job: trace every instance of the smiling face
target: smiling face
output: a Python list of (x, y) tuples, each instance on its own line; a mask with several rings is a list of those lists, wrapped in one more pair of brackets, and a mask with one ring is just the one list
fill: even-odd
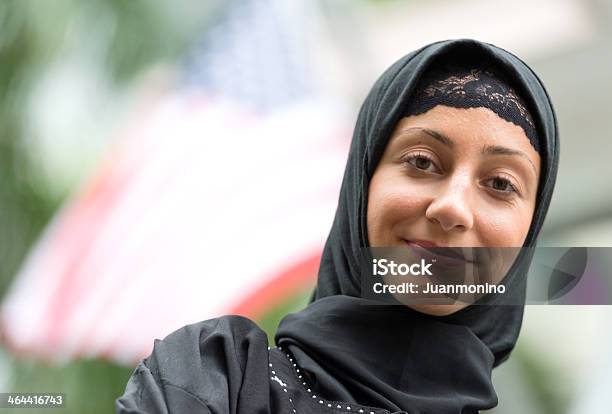
[[(529, 229), (535, 208), (540, 169), (540, 157), (531, 144), (522, 128), (503, 119), (487, 108), (455, 108), (438, 105), (425, 113), (402, 118), (393, 132), (369, 185), (367, 216), (369, 246), (404, 246), (411, 242), (422, 245), (433, 243), (441, 247), (522, 247)], [(408, 305), (415, 309), (427, 313), (441, 315), (452, 313), (468, 305), (462, 303), (453, 305)]]

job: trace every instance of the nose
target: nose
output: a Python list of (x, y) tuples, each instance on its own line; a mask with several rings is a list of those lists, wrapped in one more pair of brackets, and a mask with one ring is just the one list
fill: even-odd
[(473, 228), (474, 218), (473, 210), (470, 201), (470, 188), (471, 184), (468, 176), (466, 174), (462, 176), (458, 175), (441, 184), (426, 210), (426, 218), (432, 222), (438, 223), (443, 230), (447, 232), (455, 230), (460, 231), (465, 231)]

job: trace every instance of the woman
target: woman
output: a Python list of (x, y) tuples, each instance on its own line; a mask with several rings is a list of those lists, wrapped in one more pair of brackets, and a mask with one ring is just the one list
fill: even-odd
[(359, 262), (365, 246), (534, 246), (550, 202), (556, 176), (559, 152), (556, 121), (548, 95), (536, 75), (519, 59), (498, 47), (471, 40), (455, 40), (433, 43), (400, 59), (378, 79), (362, 106), (352, 140), (335, 219), (323, 253), (316, 290), (308, 307), (281, 320), (275, 339), (278, 348), (268, 348), (266, 334), (250, 320), (236, 316), (226, 316), (187, 326), (156, 342), (153, 353), (136, 368), (122, 397), (117, 400), (117, 412), (145, 413), (347, 413), (473, 413), (496, 406), (497, 398), (491, 382), (491, 370), (507, 359), (517, 339), (522, 319), (525, 277), (531, 258), (528, 249), (521, 250), (502, 281), (516, 306), (501, 306), (500, 295), (484, 295), (476, 304), (385, 306), (362, 306)]

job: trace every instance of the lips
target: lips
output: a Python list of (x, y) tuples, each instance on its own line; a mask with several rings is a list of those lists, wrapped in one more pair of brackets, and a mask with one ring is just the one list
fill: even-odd
[(429, 247), (440, 247), (439, 245), (434, 242), (426, 240), (414, 239), (412, 240), (407, 240), (408, 243), (418, 244), (418, 245), (426, 248)]
[(416, 251), (422, 257), (430, 259), (436, 259), (437, 263), (449, 265), (463, 265), (467, 263), (475, 263), (475, 261), (470, 258), (466, 257), (461, 248), (445, 246), (440, 246), (433, 242), (425, 240), (404, 240), (405, 243)]

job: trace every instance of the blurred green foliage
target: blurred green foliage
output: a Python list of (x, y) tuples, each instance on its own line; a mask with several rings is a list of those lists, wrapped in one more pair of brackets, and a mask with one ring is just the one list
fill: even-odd
[[(14, 361), (11, 385), (10, 391), (28, 393), (26, 392), (65, 393), (65, 407), (61, 409), (54, 409), (53, 412), (72, 413), (107, 413), (114, 412), (114, 400), (124, 392), (125, 386), (133, 368), (115, 364), (111, 362), (94, 359), (73, 361), (65, 365), (56, 365), (42, 362), (28, 361)], [(23, 408), (16, 408), (1, 411), (18, 414), (29, 412)], [(40, 412), (40, 409), (33, 409), (32, 412)]]
[[(0, 297), (4, 294), (27, 251), (63, 200), (52, 196), (36, 178), (41, 174), (28, 155), (25, 123), (32, 89), (48, 68), (63, 57), (62, 52), (68, 49), (97, 49), (96, 53), (101, 54), (110, 79), (119, 85), (131, 80), (145, 68), (156, 62), (177, 59), (187, 49), (194, 25), (179, 25), (180, 13), (168, 13), (169, 4), (163, 7), (159, 3), (140, 0), (122, 1), (95, 0), (84, 2), (72, 0), (60, 0), (49, 2), (30, 0), (0, 1), (0, 133)], [(186, 2), (183, 7), (190, 7)]]
[(532, 392), (533, 396), (540, 408), (540, 411), (544, 414), (556, 414), (566, 412), (566, 407), (570, 406), (570, 395), (569, 390), (561, 389), (558, 382), (553, 380), (558, 374), (554, 367), (547, 364), (546, 359), (541, 357), (529, 350), (528, 346), (519, 346), (513, 354), (513, 358), (519, 363), (522, 373), (522, 378)]
[(287, 298), (270, 312), (264, 315), (257, 320), (258, 325), (268, 334), (268, 341), (270, 346), (275, 346), (274, 335), (279, 322), (286, 315), (301, 310), (307, 305), (312, 293), (312, 289), (309, 289)]
[(56, 45), (56, 40), (50, 36), (43, 39), (28, 18), (27, 2), (1, 2), (0, 8), (0, 85), (0, 162), (0, 294), (4, 293), (28, 249), (57, 206), (57, 201), (49, 200), (34, 189), (29, 180), (27, 160), (22, 144), (23, 126), (23, 112), (26, 105), (27, 91), (38, 68), (44, 65), (48, 58), (46, 44), (50, 50)]
[[(7, 0), (0, 3), (0, 297), (3, 297), (29, 249), (67, 195), (53, 196), (37, 179), (41, 173), (28, 155), (26, 131), (27, 113), (32, 91), (38, 81), (53, 64), (61, 60), (66, 49), (94, 50), (103, 56), (104, 70), (117, 88), (129, 82), (144, 69), (157, 62), (174, 61), (182, 56), (197, 25), (198, 21), (183, 21), (183, 17), (189, 14), (190, 1), (183, 3), (182, 8), (169, 3), (138, 0), (92, 0), (85, 2), (73, 0), (57, 0), (50, 2), (31, 0)], [(58, 365), (15, 358), (6, 352), (1, 352), (3, 372), (8, 389), (0, 391), (39, 392), (64, 392), (67, 396), (67, 408), (60, 411), (70, 413), (106, 413), (114, 411), (114, 399), (122, 393), (133, 368), (98, 360), (81, 360)], [(207, 2), (200, 10), (214, 6), (215, 2)], [(28, 410), (18, 409), (19, 413), (25, 414)]]

